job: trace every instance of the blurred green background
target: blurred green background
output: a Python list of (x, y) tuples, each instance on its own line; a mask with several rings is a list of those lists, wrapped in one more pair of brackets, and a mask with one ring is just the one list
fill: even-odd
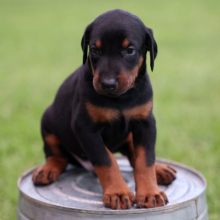
[(220, 219), (220, 179), (218, 175), (220, 168), (220, 68), (220, 1), (187, 0), (183, 1), (160, 0), (156, 1), (138, 0), (113, 0), (109, 1), (93, 0), (86, 0), (76, 1), (72, 0), (54, 1), (45, 0), (33, 1), (0, 1), (0, 220), (15, 219), (18, 194), (16, 182), (19, 176), (26, 170), (36, 165), (44, 162), (44, 157), (40, 132), (40, 118), (45, 108), (51, 103), (58, 88), (62, 81), (82, 63), (81, 38), (86, 26), (100, 14), (108, 10), (118, 8), (129, 11), (138, 16), (147, 26), (152, 28), (159, 48), (159, 52), (153, 73), (149, 71), (154, 91), (154, 111), (156, 116), (158, 132), (157, 145), (157, 156), (174, 160), (196, 168), (206, 177), (208, 183), (207, 196), (210, 219)]

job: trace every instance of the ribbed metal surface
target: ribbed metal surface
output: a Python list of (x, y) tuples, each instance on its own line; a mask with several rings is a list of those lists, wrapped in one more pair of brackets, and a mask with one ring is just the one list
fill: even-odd
[[(163, 207), (151, 209), (137, 209), (134, 207), (128, 210), (112, 210), (103, 207), (102, 200), (102, 189), (97, 177), (81, 168), (75, 168), (71, 167), (59, 177), (58, 181), (48, 186), (40, 187), (35, 187), (31, 180), (33, 169), (26, 172), (18, 179), (19, 199), (17, 214), (17, 220), (27, 220), (31, 219), (38, 220), (53, 220), (104, 219), (115, 219), (162, 220), (190, 220), (195, 219), (204, 220), (208, 220), (207, 212), (206, 195), (205, 197), (206, 182), (204, 178), (198, 171), (179, 163), (162, 159), (156, 161), (173, 165), (177, 170), (177, 178), (170, 186), (159, 186), (161, 190), (165, 191), (169, 199), (169, 204)], [(135, 192), (135, 187), (132, 168), (126, 158), (118, 156), (117, 160), (124, 179), (132, 191)]]

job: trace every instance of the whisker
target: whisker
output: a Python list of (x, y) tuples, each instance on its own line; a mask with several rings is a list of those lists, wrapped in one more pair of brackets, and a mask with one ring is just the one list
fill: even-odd
[(137, 76), (136, 78), (143, 83), (148, 86), (148, 85), (144, 80), (143, 82), (143, 78), (138, 78), (141, 76)]
[(138, 91), (140, 97), (140, 93), (138, 89), (134, 87), (132, 87)]
[(134, 99), (134, 94), (132, 90), (132, 88), (131, 88), (127, 91), (130, 91), (132, 94)]
[(94, 81), (88, 81), (90, 82), (86, 82), (86, 84), (92, 83)]

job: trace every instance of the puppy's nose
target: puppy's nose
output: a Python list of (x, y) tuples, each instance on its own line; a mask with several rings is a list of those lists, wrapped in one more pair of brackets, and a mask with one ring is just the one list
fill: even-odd
[(117, 82), (116, 79), (104, 79), (103, 81), (102, 79), (101, 86), (104, 91), (110, 92), (115, 90), (117, 86)]

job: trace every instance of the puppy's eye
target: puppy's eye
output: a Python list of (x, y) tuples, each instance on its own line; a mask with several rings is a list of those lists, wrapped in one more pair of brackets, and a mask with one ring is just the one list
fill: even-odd
[(97, 48), (93, 47), (89, 50), (94, 54), (98, 54), (99, 52)]
[(135, 49), (131, 47), (129, 47), (128, 49), (127, 47), (126, 53), (130, 55), (133, 55), (135, 53)]

